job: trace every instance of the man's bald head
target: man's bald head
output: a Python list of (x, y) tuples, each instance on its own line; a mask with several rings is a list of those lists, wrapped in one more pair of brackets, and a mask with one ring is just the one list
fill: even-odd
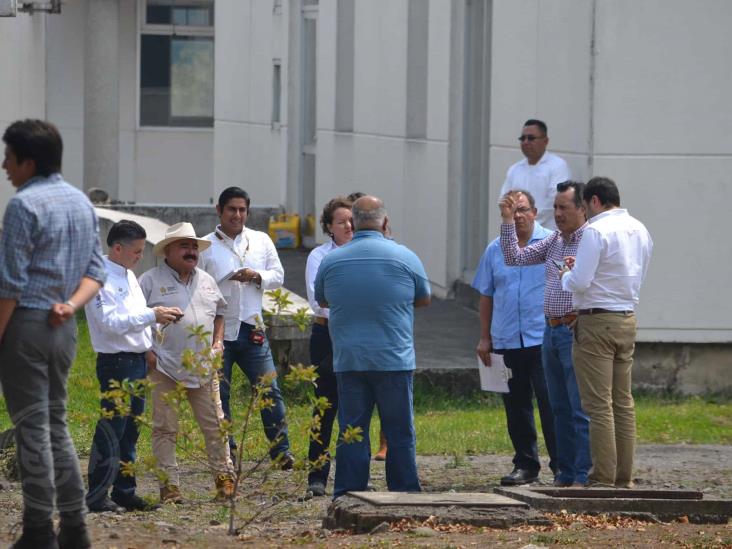
[(358, 199), (353, 203), (352, 210), (354, 228), (356, 231), (363, 230), (378, 230), (384, 233), (385, 229), (387, 214), (383, 201), (375, 196), (366, 195)]

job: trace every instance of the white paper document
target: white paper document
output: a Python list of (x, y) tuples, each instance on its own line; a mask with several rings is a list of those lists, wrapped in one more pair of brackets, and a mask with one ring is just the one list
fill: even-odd
[(479, 371), (481, 390), (500, 393), (509, 393), (508, 381), (511, 377), (512, 371), (505, 366), (502, 355), (490, 353), (491, 363), (490, 367), (485, 366), (478, 356), (477, 360)]

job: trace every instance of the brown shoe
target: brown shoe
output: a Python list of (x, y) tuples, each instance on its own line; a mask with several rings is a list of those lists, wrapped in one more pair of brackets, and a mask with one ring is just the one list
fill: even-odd
[(230, 474), (220, 474), (215, 478), (216, 494), (215, 501), (225, 501), (235, 497), (235, 485), (234, 480)]
[(380, 433), (380, 447), (379, 451), (375, 454), (373, 459), (376, 461), (386, 461), (387, 446), (387, 442), (383, 430)]
[(177, 485), (165, 485), (160, 488), (160, 500), (163, 504), (168, 503), (183, 504), (183, 499), (181, 493)]

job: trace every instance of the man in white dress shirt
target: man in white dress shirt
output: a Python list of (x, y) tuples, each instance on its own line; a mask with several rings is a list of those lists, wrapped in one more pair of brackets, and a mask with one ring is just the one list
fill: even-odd
[[(101, 391), (109, 391), (111, 381), (121, 382), (126, 379), (132, 382), (145, 379), (147, 370), (144, 353), (152, 347), (152, 327), (155, 323), (164, 324), (173, 321), (183, 312), (177, 307), (148, 307), (135, 275), (132, 270), (142, 257), (146, 236), (144, 228), (134, 221), (122, 220), (112, 226), (107, 236), (108, 256), (103, 256), (108, 279), (95, 298), (85, 305), (85, 309), (92, 345), (97, 354), (96, 369)], [(90, 512), (118, 511), (120, 506), (128, 510), (148, 510), (152, 507), (135, 493), (136, 481), (134, 476), (124, 475), (120, 472), (120, 462), (134, 463), (139, 432), (136, 420), (144, 411), (144, 397), (132, 397), (129, 414), (120, 414), (112, 401), (102, 397), (101, 407), (115, 415), (109, 418), (100, 418), (96, 426), (88, 468), (89, 489), (85, 499)], [(111, 501), (107, 494), (111, 485), (112, 489)]]
[(549, 142), (547, 125), (541, 120), (531, 119), (526, 121), (519, 138), (521, 149), (526, 158), (510, 166), (500, 193), (500, 197), (512, 190), (524, 189), (530, 192), (535, 199), (536, 206), (538, 213), (536, 220), (544, 227), (553, 230), (557, 229), (554, 219), (553, 210), (553, 205), (557, 190), (557, 184), (570, 180), (570, 171), (565, 161), (558, 156), (545, 151)]
[(590, 483), (631, 488), (636, 434), (634, 403), (631, 390), (631, 374), (636, 332), (635, 308), (639, 300), (639, 290), (648, 268), (653, 245), (650, 235), (643, 224), (621, 209), (619, 192), (614, 182), (606, 177), (595, 177), (588, 182), (582, 195), (590, 219), (581, 241), (575, 258), (566, 258), (567, 267), (561, 273), (563, 290), (573, 292), (573, 301), (578, 313), (573, 354), (582, 405), (590, 417), (590, 441), (593, 469), (589, 477)]
[[(220, 391), (225, 418), (231, 421), (230, 392), (233, 364), (237, 364), (253, 386), (260, 382), (262, 376), (276, 372), (269, 344), (266, 335), (262, 329), (262, 304), (263, 292), (281, 287), (284, 279), (284, 271), (272, 240), (266, 233), (245, 227), (251, 201), (246, 191), (237, 187), (229, 187), (220, 194), (216, 208), (220, 223), (213, 232), (203, 237), (212, 243), (209, 249), (202, 253), (199, 266), (213, 276), (226, 300), (223, 369)], [(268, 397), (272, 399), (274, 406), (260, 410), (265, 433), (270, 443), (270, 457), (283, 469), (292, 469), (295, 459), (290, 453), (284, 401), (277, 380), (273, 379)], [(236, 446), (234, 437), (230, 435), (229, 442), (232, 453)]]

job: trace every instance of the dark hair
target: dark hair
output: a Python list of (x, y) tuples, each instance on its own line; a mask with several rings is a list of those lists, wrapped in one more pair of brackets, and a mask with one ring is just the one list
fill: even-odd
[(127, 245), (136, 240), (145, 239), (147, 235), (145, 229), (135, 221), (123, 219), (112, 225), (106, 239), (107, 245), (110, 247), (117, 244)]
[(573, 199), (575, 207), (579, 209), (580, 208), (584, 207), (582, 200), (585, 187), (585, 184), (581, 182), (571, 181), (564, 181), (566, 182), (559, 183), (556, 188), (558, 193), (562, 193), (568, 191), (570, 188), (574, 190), (574, 195)]
[(227, 188), (219, 194), (218, 203), (218, 207), (222, 210), (231, 199), (238, 198), (242, 198), (246, 201), (247, 210), (249, 210), (250, 204), (250, 198), (247, 192), (242, 189), (238, 187), (233, 186)]
[(346, 197), (348, 201), (353, 202), (354, 202), (358, 199), (364, 196), (366, 196), (365, 193), (364, 193), (358, 191), (354, 192), (353, 192)]
[(526, 196), (531, 208), (533, 209), (536, 207), (535, 204), (535, 200), (532, 194), (529, 192), (525, 190), (521, 189), (513, 189), (509, 191), (505, 194), (516, 194), (520, 193)]
[(342, 208), (351, 209), (352, 205), (352, 201), (341, 196), (339, 196), (332, 199), (325, 205), (320, 218), (320, 222), (322, 229), (325, 234), (330, 234), (327, 225), (332, 224), (334, 213), (337, 209)]
[(583, 197), (584, 201), (590, 203), (592, 196), (597, 196), (601, 204), (605, 207), (608, 203), (619, 208), (620, 204), (620, 198), (619, 191), (614, 181), (606, 177), (593, 177), (586, 185), (583, 192)]
[(58, 130), (52, 123), (43, 120), (33, 119), (26, 119), (14, 122), (6, 129), (3, 135), (3, 140), (16, 157), (18, 162), (32, 160), (35, 164), (35, 174), (47, 177), (54, 173), (61, 172), (63, 145), (62, 139)]
[(542, 132), (546, 137), (548, 134), (548, 128), (545, 122), (537, 119), (529, 119), (524, 123), (524, 127), (529, 126), (537, 126)]

